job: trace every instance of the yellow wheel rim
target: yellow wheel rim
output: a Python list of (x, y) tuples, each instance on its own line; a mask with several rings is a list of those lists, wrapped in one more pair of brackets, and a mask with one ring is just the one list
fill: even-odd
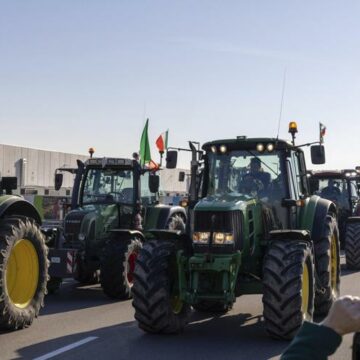
[(30, 241), (22, 238), (21, 240), (17, 241), (14, 247), (12, 248), (6, 269), (6, 290), (13, 304), (19, 308), (26, 308), (34, 297), (38, 285), (39, 277), (39, 263), (36, 249)]
[(333, 234), (331, 238), (330, 257), (330, 267), (331, 287), (333, 295), (337, 296), (337, 290), (338, 270), (338, 258), (337, 239), (335, 234)]
[(310, 288), (310, 283), (308, 265), (304, 262), (304, 266), (302, 278), (302, 288), (301, 297), (302, 295), (301, 311), (303, 315), (303, 318), (306, 319), (309, 317), (308, 308), (309, 310), (309, 297), (310, 291), (309, 286)]
[(171, 307), (174, 314), (179, 314), (181, 311), (183, 306), (183, 302), (178, 296), (174, 296), (171, 300)]

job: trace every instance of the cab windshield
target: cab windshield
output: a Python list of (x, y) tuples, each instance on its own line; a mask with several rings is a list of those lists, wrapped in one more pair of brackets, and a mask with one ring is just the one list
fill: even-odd
[(244, 195), (254, 197), (266, 197), (273, 196), (280, 198), (285, 196), (284, 180), (281, 169), (281, 159), (279, 153), (275, 152), (269, 153), (260, 153), (255, 151), (239, 150), (234, 150), (224, 154), (216, 153), (212, 153), (208, 154), (209, 162), (209, 174), (208, 195), (213, 196), (220, 196), (226, 194), (235, 196)]
[(85, 176), (86, 178), (83, 190), (83, 197), (82, 201), (83, 205), (93, 204), (120, 203), (132, 205), (134, 202), (134, 179), (132, 170), (112, 169), (108, 169), (92, 169), (88, 170)]
[(318, 179), (318, 185), (314, 193), (322, 197), (334, 202), (340, 206), (345, 207), (349, 207), (349, 197), (358, 197), (357, 191), (356, 180), (352, 180), (348, 179), (331, 177), (333, 178), (322, 178)]

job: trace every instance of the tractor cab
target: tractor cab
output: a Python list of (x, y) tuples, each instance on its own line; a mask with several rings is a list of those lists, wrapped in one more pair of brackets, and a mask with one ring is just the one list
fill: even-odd
[(360, 180), (360, 175), (355, 169), (345, 169), (341, 170), (333, 170), (313, 171), (309, 171), (308, 175), (310, 186), (310, 192), (321, 197), (329, 200), (336, 204), (337, 208), (337, 214), (339, 226), (341, 243), (343, 243), (345, 239), (346, 226), (346, 222), (349, 217), (360, 215), (360, 199), (358, 191), (358, 184)]

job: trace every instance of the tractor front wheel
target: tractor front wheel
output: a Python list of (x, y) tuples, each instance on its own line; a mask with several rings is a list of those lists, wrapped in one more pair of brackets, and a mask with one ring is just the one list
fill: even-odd
[(288, 340), (292, 339), (301, 326), (304, 320), (312, 320), (314, 305), (314, 277), (313, 256), (311, 246), (306, 242), (299, 240), (280, 240), (272, 242), (264, 259), (263, 278), (264, 291), (262, 300), (264, 307), (263, 313), (265, 322), (266, 329), (270, 336), (274, 338)]
[(360, 217), (359, 220), (355, 222), (356, 221), (349, 222), (346, 226), (345, 249), (346, 261), (346, 265), (348, 269), (353, 270), (360, 270)]
[(135, 309), (135, 317), (138, 322), (140, 328), (149, 333), (177, 333), (182, 331), (188, 320), (190, 306), (182, 301), (179, 296), (178, 289), (175, 243), (169, 240), (151, 240), (145, 243), (137, 259), (134, 275), (134, 284), (132, 289), (133, 299), (133, 305)]
[(103, 260), (102, 259), (100, 273), (101, 285), (105, 294), (111, 298), (120, 299), (129, 299), (131, 296), (131, 289), (133, 285), (133, 275), (135, 267), (135, 262), (139, 252), (142, 247), (142, 242), (137, 238), (127, 240), (114, 237), (109, 240), (105, 248)]
[(47, 250), (44, 237), (40, 229), (32, 219), (24, 217), (11, 217), (0, 220), (0, 329), (15, 330), (30, 326), (34, 318), (38, 316), (40, 309), (43, 305), (44, 297), (46, 293), (46, 287), (48, 276), (48, 269), (49, 263), (47, 259)]

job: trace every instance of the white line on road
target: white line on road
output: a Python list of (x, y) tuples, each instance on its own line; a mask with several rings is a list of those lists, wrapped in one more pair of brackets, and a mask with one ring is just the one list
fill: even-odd
[(33, 359), (34, 360), (46, 360), (54, 357), (58, 355), (71, 350), (78, 347), (97, 339), (99, 337), (89, 337), (84, 339), (56, 350), (44, 355)]

